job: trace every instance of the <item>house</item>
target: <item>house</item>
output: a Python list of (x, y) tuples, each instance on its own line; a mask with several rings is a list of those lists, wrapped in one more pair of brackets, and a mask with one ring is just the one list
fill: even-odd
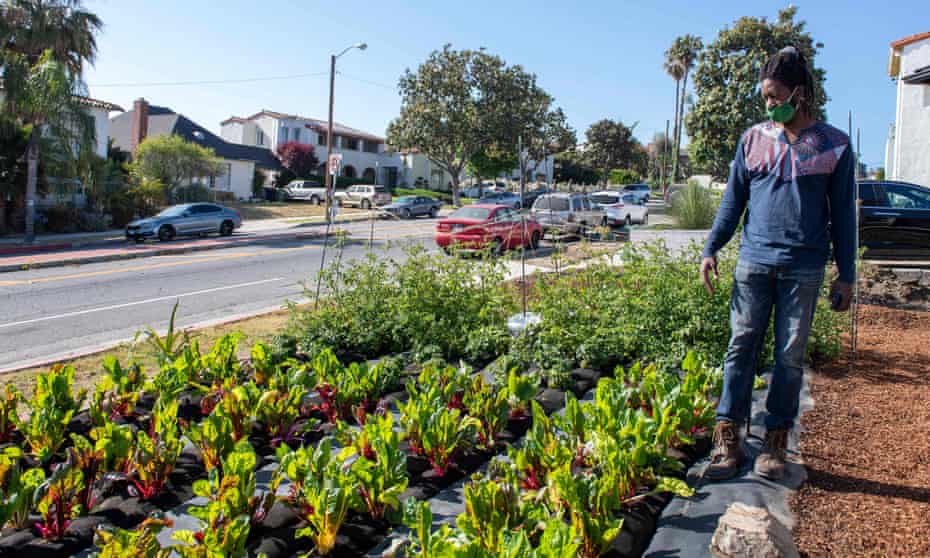
[[(413, 187), (421, 187), (439, 191), (451, 191), (452, 178), (450, 173), (434, 163), (425, 155), (415, 149), (399, 152), (402, 167), (400, 183)], [(554, 168), (554, 156), (550, 155), (545, 161), (541, 161), (538, 165), (532, 159), (526, 162), (527, 182), (539, 182), (552, 183)], [(496, 177), (481, 177), (487, 180), (498, 178), (503, 178), (516, 182), (520, 180), (520, 169), (518, 167)], [(475, 178), (467, 170), (463, 170), (460, 183), (464, 183)]]
[[(274, 152), (280, 144), (291, 141), (313, 145), (321, 162), (320, 175), (324, 173), (327, 148), (327, 121), (292, 114), (288, 114), (267, 110), (262, 110), (248, 117), (233, 116), (221, 122), (221, 136), (225, 141), (240, 145), (266, 148)], [(362, 178), (368, 182), (394, 187), (398, 184), (401, 158), (387, 148), (383, 137), (338, 123), (333, 124), (333, 152), (342, 154), (341, 175), (350, 178)]]
[(885, 172), (887, 178), (914, 183), (930, 187), (930, 91), (930, 31), (896, 40), (890, 44), (889, 76), (897, 81), (896, 108), (895, 122), (890, 129), (886, 145)]
[(218, 191), (231, 192), (238, 199), (249, 199), (252, 195), (253, 177), (256, 169), (264, 173), (266, 184), (275, 172), (281, 170), (280, 162), (268, 147), (244, 145), (227, 141), (186, 117), (169, 108), (151, 105), (144, 99), (139, 99), (134, 102), (132, 110), (114, 117), (110, 123), (110, 136), (119, 149), (132, 153), (147, 136), (177, 135), (188, 141), (212, 149), (222, 161), (224, 172), (220, 175), (209, 177), (207, 186)]

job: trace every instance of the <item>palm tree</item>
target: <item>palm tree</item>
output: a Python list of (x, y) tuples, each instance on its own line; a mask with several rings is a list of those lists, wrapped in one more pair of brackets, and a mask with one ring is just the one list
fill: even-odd
[(703, 47), (701, 38), (688, 34), (681, 37), (676, 38), (671, 48), (666, 53), (666, 57), (676, 61), (681, 71), (681, 95), (675, 95), (678, 99), (676, 110), (676, 124), (674, 139), (674, 153), (672, 173), (672, 181), (677, 180), (679, 157), (687, 83), (690, 71), (694, 68), (699, 54)]
[[(675, 101), (673, 113), (674, 117), (673, 131), (672, 138), (677, 137), (680, 124), (679, 119), (679, 111), (681, 92), (680, 85), (685, 72), (680, 62), (675, 56), (673, 50), (670, 49), (665, 52), (666, 60), (664, 64), (664, 68), (669, 75), (674, 79), (676, 84)], [(665, 184), (663, 184), (663, 193), (665, 188)], [(671, 180), (675, 180), (673, 176)]]
[(85, 148), (93, 142), (94, 126), (74, 95), (86, 93), (86, 88), (81, 80), (85, 63), (93, 64), (97, 49), (95, 34), (103, 25), (98, 16), (83, 9), (81, 0), (3, 0), (0, 9), (0, 51), (4, 68), (4, 88), (6, 97), (2, 110), (15, 121), (30, 129), (26, 152), (27, 168), (26, 201), (26, 243), (34, 241), (34, 224), (40, 138), (45, 128), (71, 153)]
[(0, 7), (0, 48), (24, 55), (30, 65), (35, 65), (46, 50), (51, 50), (52, 58), (63, 64), (71, 75), (78, 78), (82, 75), (85, 63), (93, 64), (97, 50), (95, 34), (102, 28), (102, 22), (97, 15), (83, 9), (82, 0), (4, 0)]

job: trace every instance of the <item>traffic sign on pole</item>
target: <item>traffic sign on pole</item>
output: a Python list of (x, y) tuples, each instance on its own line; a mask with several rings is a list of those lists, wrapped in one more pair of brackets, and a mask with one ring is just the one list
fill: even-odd
[(329, 166), (329, 173), (334, 176), (338, 176), (341, 165), (342, 155), (341, 153), (333, 153), (330, 155)]

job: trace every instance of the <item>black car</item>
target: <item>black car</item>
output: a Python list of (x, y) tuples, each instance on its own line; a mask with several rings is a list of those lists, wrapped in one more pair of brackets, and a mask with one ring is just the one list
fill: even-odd
[(858, 192), (860, 202), (859, 237), (860, 246), (866, 248), (865, 256), (872, 259), (891, 259), (930, 258), (930, 188), (904, 182), (886, 180), (880, 181), (859, 181)]

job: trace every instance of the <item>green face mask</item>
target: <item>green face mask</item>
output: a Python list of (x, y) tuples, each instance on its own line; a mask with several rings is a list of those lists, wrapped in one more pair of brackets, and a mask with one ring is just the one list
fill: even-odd
[(790, 103), (797, 89), (795, 89), (785, 102), (770, 108), (766, 107), (766, 113), (770, 120), (777, 123), (785, 123), (791, 121), (795, 115), (797, 109)]

